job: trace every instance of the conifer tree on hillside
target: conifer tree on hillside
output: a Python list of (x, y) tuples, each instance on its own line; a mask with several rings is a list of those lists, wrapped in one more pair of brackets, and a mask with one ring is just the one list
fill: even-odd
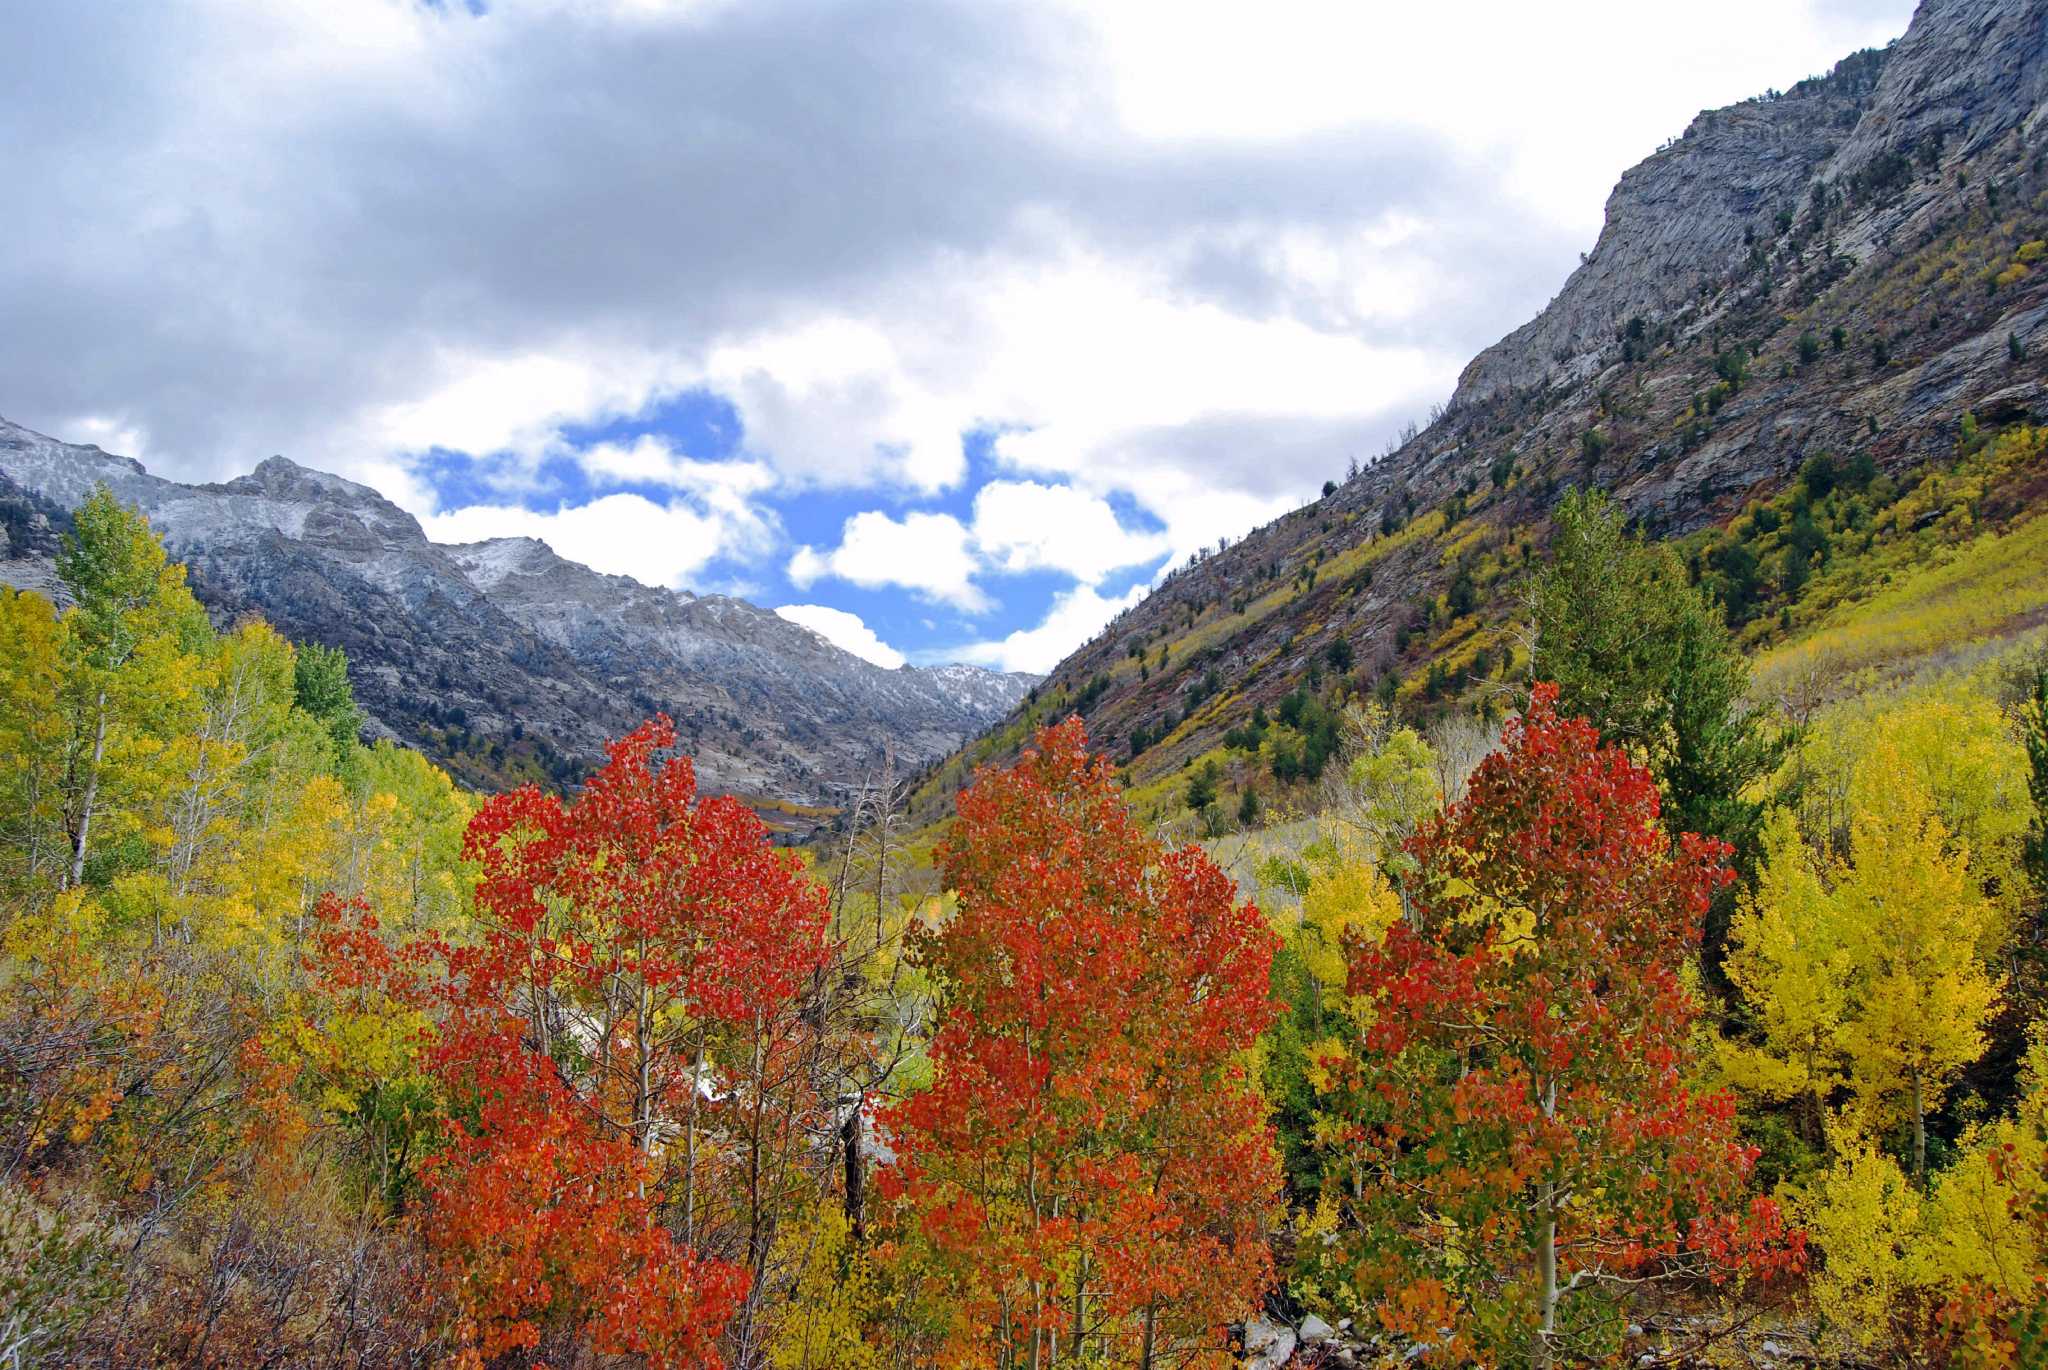
[(338, 762), (345, 761), (358, 741), (361, 725), (361, 712), (355, 701), (347, 672), (347, 655), (341, 648), (307, 642), (297, 649), (294, 680), (296, 702), (299, 708), (318, 721), (329, 737)]
[(1764, 733), (1761, 720), (1744, 704), (1750, 667), (1728, 632), (1722, 614), (1688, 579), (1676, 554), (1629, 531), (1622, 513), (1603, 492), (1571, 491), (1554, 511), (1550, 562), (1533, 580), (1528, 603), (1535, 640), (1531, 674), (1558, 685), (1560, 712), (1588, 718), (1607, 740), (1629, 747), (1646, 761), (1665, 795), (1668, 828), (1720, 837), (1746, 852), (1753, 841), (1761, 810), (1742, 791), (1774, 765), (1780, 750)]
[[(1674, 551), (1635, 535), (1604, 492), (1569, 491), (1554, 512), (1550, 562), (1531, 581), (1527, 607), (1533, 632), (1531, 677), (1556, 683), (1561, 712), (1590, 719), (1606, 740), (1625, 746), (1648, 765), (1660, 788), (1667, 831), (1701, 833), (1729, 842), (1737, 870), (1746, 874), (1754, 862), (1763, 806), (1745, 792), (1775, 768), (1786, 743), (1766, 731), (1763, 717), (1746, 701), (1751, 665), (1732, 639), (1723, 610), (1691, 583)], [(1708, 971), (1718, 976), (1734, 901), (1726, 891), (1716, 898), (1707, 915), (1703, 954)]]

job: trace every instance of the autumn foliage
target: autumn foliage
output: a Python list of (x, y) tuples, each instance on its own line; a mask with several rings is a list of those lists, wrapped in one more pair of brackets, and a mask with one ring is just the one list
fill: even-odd
[(1273, 1276), (1264, 1234), (1277, 1197), (1277, 1161), (1263, 1101), (1247, 1071), (1247, 1053), (1272, 1014), (1265, 995), (1274, 939), (1259, 913), (1197, 848), (1166, 851), (1131, 819), (1106, 761), (1089, 757), (1079, 720), (1040, 732), (1036, 747), (1011, 769), (984, 772), (959, 801), (959, 819), (939, 858), (958, 912), (924, 937), (916, 956), (941, 982), (944, 1012), (931, 1046), (935, 1080), (884, 1119), (901, 1162), (889, 1181), (913, 1212), (953, 1294), (957, 1316), (941, 1355), (946, 1364), (991, 1366), (1112, 1362), (1117, 1364), (1226, 1364), (1226, 1325), (1249, 1314)]
[[(479, 939), (447, 952), (449, 1018), (431, 1057), (461, 1126), (425, 1172), (427, 1240), (447, 1265), (463, 1315), (463, 1339), (486, 1359), (510, 1347), (536, 1347), (551, 1324), (603, 1354), (633, 1352), (662, 1365), (717, 1364), (716, 1339), (740, 1306), (771, 1236), (761, 1204), (763, 1112), (789, 1110), (762, 1096), (765, 1069), (798, 1032), (790, 1005), (824, 956), (824, 896), (788, 855), (769, 848), (759, 819), (732, 798), (698, 800), (688, 758), (655, 759), (675, 742), (672, 725), (660, 717), (611, 747), (609, 761), (572, 804), (530, 787), (486, 802), (469, 825), (464, 854), (478, 865)], [(748, 1166), (740, 1245), (710, 1256), (693, 1243), (716, 1234), (705, 1217), (710, 1193), (731, 1188), (731, 1164)], [(699, 1155), (700, 1136), (720, 1113), (720, 1156)]]
[(1556, 716), (1554, 691), (1539, 686), (1533, 704), (1472, 777), (1466, 799), (1424, 825), (1411, 841), (1410, 913), (1377, 941), (1354, 945), (1350, 989), (1372, 1006), (1362, 1061), (1373, 1102), (1355, 1122), (1377, 1164), (1372, 1187), (1361, 1195), (1356, 1259), (1361, 1288), (1378, 1292), (1391, 1329), (1429, 1341), (1447, 1327), (1469, 1354), (1534, 1360), (1595, 1354), (1617, 1331), (1574, 1306), (1643, 1279), (1781, 1270), (1797, 1261), (1798, 1240), (1786, 1240), (1775, 1204), (1747, 1192), (1752, 1152), (1736, 1139), (1732, 1096), (1695, 1092), (1686, 1080), (1690, 1036), (1701, 1005), (1686, 976), (1711, 894), (1729, 879), (1723, 844), (1685, 834), (1674, 845), (1658, 823), (1658, 793), (1648, 772), (1581, 722)]
[(649, 1193), (652, 1166), (630, 1141), (594, 1126), (582, 1100), (563, 1082), (553, 1064), (509, 1029), (501, 1034), (468, 1033), (453, 1037), (445, 1065), (471, 1094), (473, 1114), (425, 1169), (426, 1203), (420, 1226), (427, 1246), (442, 1262), (459, 1315), (453, 1334), (466, 1362), (491, 1363), (508, 1352), (556, 1350), (572, 1361), (580, 1346), (600, 1355), (637, 1354), (660, 1366), (718, 1365), (717, 1340), (747, 1287), (744, 1268), (685, 1249), (667, 1230)]
[[(1015, 763), (980, 772), (930, 862), (886, 762), (849, 803), (823, 878), (733, 798), (703, 798), (666, 718), (624, 737), (576, 794), (467, 795), (414, 751), (364, 743), (342, 655), (302, 651), (257, 620), (213, 629), (141, 516), (102, 492), (79, 514), (60, 570), (73, 607), (0, 588), (0, 1361), (93, 1366), (732, 1366), (739, 1370), (1235, 1365), (1255, 1318), (1351, 1319), (1349, 1354), (1454, 1365), (1666, 1362), (1768, 1336), (1820, 1362), (2034, 1365), (2048, 1342), (2048, 1040), (2043, 1038), (2038, 795), (2048, 795), (2048, 674), (2039, 666), (1830, 705), (1762, 750), (1784, 765), (1723, 795), (1763, 808), (1747, 851), (1681, 832), (1642, 736), (1564, 715), (1546, 686), (1494, 743), (1484, 719), (1419, 731), (1352, 697), (1318, 699), (1348, 759), (1314, 820), (1226, 842), (1232, 869), (1151, 835), (1075, 719), (1043, 731)], [(1724, 962), (1700, 964), (1708, 906), (1735, 910)], [(1619, 668), (1587, 659), (1592, 699)]]

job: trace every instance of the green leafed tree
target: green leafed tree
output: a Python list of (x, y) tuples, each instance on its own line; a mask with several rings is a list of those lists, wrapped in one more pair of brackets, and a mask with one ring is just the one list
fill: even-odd
[(2024, 860), (2043, 919), (2048, 921), (2048, 659), (2036, 668), (2029, 696), (2022, 701), (2020, 712), (2022, 738), (2029, 760), (2028, 786), (2034, 809), (2034, 817), (2025, 839)]
[(347, 656), (342, 649), (308, 643), (299, 647), (295, 664), (295, 691), (297, 706), (318, 721), (330, 739), (338, 767), (346, 764), (359, 740), (361, 714), (355, 702), (347, 671)]
[(1646, 761), (1664, 793), (1667, 827), (1721, 837), (1747, 852), (1753, 843), (1760, 811), (1743, 791), (1776, 763), (1780, 748), (1745, 702), (1750, 672), (1717, 607), (1689, 581), (1680, 560), (1666, 548), (1646, 543), (1628, 530), (1621, 512), (1600, 492), (1569, 492), (1555, 512), (1550, 562), (1534, 578), (1528, 605), (1535, 633), (1533, 676), (1559, 684), (1562, 711), (1591, 719), (1606, 740), (1628, 747)]

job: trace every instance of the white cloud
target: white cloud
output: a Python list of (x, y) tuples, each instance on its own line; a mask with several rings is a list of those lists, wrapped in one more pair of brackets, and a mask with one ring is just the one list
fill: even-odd
[[(166, 476), (219, 479), (273, 452), (372, 482), (445, 533), (534, 532), (591, 564), (667, 584), (727, 555), (768, 558), (779, 545), (761, 497), (820, 487), (878, 490), (877, 503), (956, 488), (967, 475), (961, 433), (996, 426), (1003, 477), (977, 504), (973, 530), (944, 515), (859, 515), (834, 549), (798, 548), (790, 573), (803, 585), (830, 574), (978, 611), (989, 603), (975, 576), (1055, 568), (1090, 586), (1119, 559), (1156, 544), (1175, 560), (1281, 512), (1448, 392), (1466, 359), (1542, 306), (1598, 229), (1608, 186), (1700, 109), (1784, 86), (1904, 27), (1912, 0), (1727, 0), (1709, 26), (1684, 6), (1584, 0), (1569, 20), (1521, 0), (1426, 6), (1194, 3), (812, 6), (776, 0), (515, 0), (493, 5), (165, 0), (162, 4), (7, 6), (0, 45), (19, 57), (0, 96), (0, 184), (22, 186), (0, 262), (0, 362), (10, 419), (146, 456)], [(526, 511), (567, 428), (629, 418), (697, 386), (732, 402), (744, 427), (745, 461), (703, 464), (651, 440), (597, 447), (582, 458), (594, 484), (659, 483), (679, 492), (667, 503), (617, 495), (545, 516)], [(415, 456), (436, 447), (500, 459), (485, 505), (440, 514)], [(1127, 497), (1165, 529), (1132, 533), (1111, 512)]]
[(803, 589), (827, 575), (867, 588), (898, 586), (925, 598), (977, 613), (993, 607), (987, 595), (972, 582), (977, 566), (968, 544), (968, 529), (951, 515), (913, 512), (899, 520), (881, 511), (866, 511), (846, 519), (838, 548), (823, 553), (807, 545), (797, 548), (786, 571), (792, 583)]
[(832, 317), (814, 320), (787, 331), (759, 333), (717, 348), (707, 362), (700, 381), (730, 399), (741, 416), (750, 449), (761, 453), (794, 479), (826, 485), (893, 484), (930, 492), (956, 485), (966, 470), (961, 436), (967, 417), (925, 389), (923, 379), (908, 372), (888, 334), (872, 322)]
[(1033, 481), (1000, 480), (983, 485), (975, 497), (972, 533), (976, 549), (993, 570), (1011, 574), (1046, 569), (1063, 572), (1082, 582), (1095, 583), (1110, 571), (1151, 560), (1169, 550), (1164, 535), (1124, 529), (1108, 501), (1064, 485), (1048, 485)]
[[(596, 488), (626, 483), (666, 487), (675, 493), (660, 501), (638, 493), (618, 492), (548, 511), (507, 503), (472, 505), (432, 512), (433, 494), (401, 469), (384, 469), (380, 488), (407, 493), (429, 537), (439, 542), (468, 542), (507, 536), (540, 537), (560, 555), (609, 574), (624, 574), (656, 587), (714, 589), (689, 583), (713, 558), (756, 558), (767, 554), (780, 539), (779, 522), (757, 498), (775, 487), (776, 475), (762, 464), (746, 461), (701, 461), (688, 458), (659, 436), (643, 435), (630, 443), (600, 443), (573, 453)], [(518, 493), (538, 493), (539, 481), (530, 480), (510, 483)]]
[(802, 589), (807, 589), (819, 580), (833, 574), (831, 558), (808, 544), (797, 546), (786, 566), (786, 575), (793, 584)]
[(1157, 559), (1173, 545), (1167, 535), (1124, 528), (1108, 500), (1065, 484), (1051, 485), (1033, 481), (998, 480), (985, 483), (976, 494), (971, 527), (948, 514), (912, 512), (900, 519), (881, 511), (865, 511), (846, 520), (837, 548), (797, 547), (787, 566), (789, 579), (801, 588), (829, 576), (870, 588), (895, 585), (934, 600), (979, 613), (992, 603), (978, 579), (1050, 570), (1093, 586), (1111, 571)]
[(628, 444), (605, 442), (572, 451), (557, 449), (577, 460), (592, 483), (599, 486), (627, 483), (663, 486), (685, 492), (739, 526), (757, 522), (755, 500), (779, 485), (777, 474), (763, 463), (744, 460), (696, 460), (679, 453), (667, 439), (644, 433)]
[(109, 452), (144, 460), (148, 455), (148, 443), (145, 430), (127, 421), (106, 415), (83, 415), (74, 420), (63, 440), (84, 444), (96, 445)]
[(969, 644), (926, 654), (935, 660), (956, 660), (1012, 671), (1046, 672), (1091, 638), (1118, 613), (1142, 599), (1148, 587), (1138, 585), (1122, 597), (1105, 598), (1092, 587), (1080, 586), (1058, 595), (1042, 621), (1036, 627), (1017, 630), (1000, 639)]
[[(1495, 152), (1503, 168), (1503, 188), (1558, 216), (1597, 228), (1600, 202), (1617, 172), (1683, 127), (1697, 110), (1794, 84), (1861, 46), (1881, 44), (1903, 31), (1912, 0), (1725, 0), (1711, 25), (1683, 6), (1627, 0), (1575, 0), (1568, 11), (1516, 0), (1481, 0), (1455, 5), (1333, 5), (1324, 0), (1269, 0), (1254, 10), (1220, 0), (1153, 0), (1111, 5), (1067, 0), (1085, 16), (1112, 73), (1110, 104), (1124, 128), (1158, 143), (1237, 142), (1271, 146), (1314, 134), (1387, 124), (1419, 126)], [(1454, 63), (1417, 58), (1455, 53)]]
[(884, 668), (894, 669), (906, 663), (904, 654), (884, 642), (857, 614), (823, 605), (801, 604), (779, 606), (775, 611), (780, 617), (810, 629), (840, 648)]
[(534, 462), (559, 445), (561, 426), (630, 416), (663, 392), (676, 388), (686, 372), (677, 361), (634, 350), (589, 347), (561, 339), (547, 350), (504, 356), (436, 350), (412, 382), (412, 396), (369, 409), (356, 440), (369, 452), (422, 452), (435, 447), (477, 454), (512, 453)]
[(510, 536), (531, 536), (545, 541), (560, 555), (608, 574), (626, 575), (649, 585), (681, 589), (712, 558), (752, 549), (767, 530), (759, 520), (738, 524), (718, 512), (693, 510), (680, 500), (663, 505), (637, 494), (619, 493), (548, 513), (517, 506), (475, 505), (423, 518), (422, 523), (429, 538), (442, 543), (463, 543)]

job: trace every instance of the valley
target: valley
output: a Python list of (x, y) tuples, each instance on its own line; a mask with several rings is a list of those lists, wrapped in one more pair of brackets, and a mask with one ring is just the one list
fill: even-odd
[[(628, 392), (560, 384), (585, 333), (477, 391), (510, 408), (544, 390), (555, 466), (643, 459), (687, 515), (692, 480), (776, 493), (747, 517), (838, 639), (900, 662), (914, 632), (994, 663), (1053, 667), (881, 666), (754, 602), (595, 571), (534, 536), (447, 543), (377, 489), (276, 456), (217, 484), (169, 481), (135, 460), (0, 420), (0, 1365), (515, 1370), (1454, 1370), (1469, 1366), (2011, 1370), (2048, 1365), (2048, 0), (1921, 0), (1904, 35), (1786, 88), (1702, 113), (1614, 184), (1598, 239), (1545, 307), (1467, 362), (1451, 395), (1366, 461), (1332, 444), (1317, 497), (1222, 491), (1211, 429), (1192, 422), (1156, 514), (1137, 496), (1160, 435), (1105, 418), (1115, 383), (1166, 393), (1168, 340), (1080, 407), (1133, 473), (1127, 489), (1052, 468), (1074, 428), (995, 420), (1045, 376), (1009, 352), (965, 431), (846, 360), (912, 356), (848, 318), (710, 365), (738, 399), (717, 405), (633, 353), (642, 402), (702, 448), (562, 420), (576, 406), (624, 424)], [(835, 124), (886, 119), (828, 80), (803, 86), (804, 156), (739, 159), (777, 197), (719, 269), (791, 251)], [(547, 15), (591, 43), (624, 22), (635, 61), (562, 91), (565, 123), (672, 52), (775, 17), (760, 11)], [(1254, 287), (1279, 259), (1351, 264), (1299, 228), (1282, 248), (1155, 279), (1157, 318), (1225, 278), (1247, 314), (1285, 311)], [(915, 155), (946, 167), (947, 203), (889, 203), (959, 233), (986, 188), (937, 123), (904, 117)], [(409, 41), (517, 38), (527, 10), (384, 14)], [(943, 274), (978, 258), (947, 237), (916, 297), (939, 351), (974, 335)], [(1078, 98), (1030, 110), (1031, 142), (964, 145), (1020, 168), (1105, 110)], [(1165, 145), (1247, 176), (1286, 140), (1205, 126)], [(1072, 96), (1092, 50), (1078, 18), (1035, 33)], [(422, 95), (441, 140), (464, 132), (441, 104), (501, 57), (464, 47), (466, 69)], [(854, 195), (834, 204), (832, 250), (884, 277), (863, 239)], [(1276, 466), (1316, 425), (1224, 425)], [(1187, 517), (1286, 511), (1187, 555)], [(1805, 10), (1711, 48), (1699, 60), (1823, 24)], [(516, 467), (515, 424), (449, 420)], [(1153, 183), (1113, 160), (1123, 217)], [(1036, 240), (1058, 216), (1031, 202), (1010, 227)], [(875, 412), (919, 439), (863, 445)], [(835, 598), (891, 611), (888, 642)], [(868, 11), (892, 62), (903, 13)], [(1041, 274), (1003, 306), (1063, 296)], [(1093, 277), (1086, 327), (1118, 308)], [(680, 268), (666, 239), (640, 289)], [(842, 71), (806, 47), (787, 71)]]

